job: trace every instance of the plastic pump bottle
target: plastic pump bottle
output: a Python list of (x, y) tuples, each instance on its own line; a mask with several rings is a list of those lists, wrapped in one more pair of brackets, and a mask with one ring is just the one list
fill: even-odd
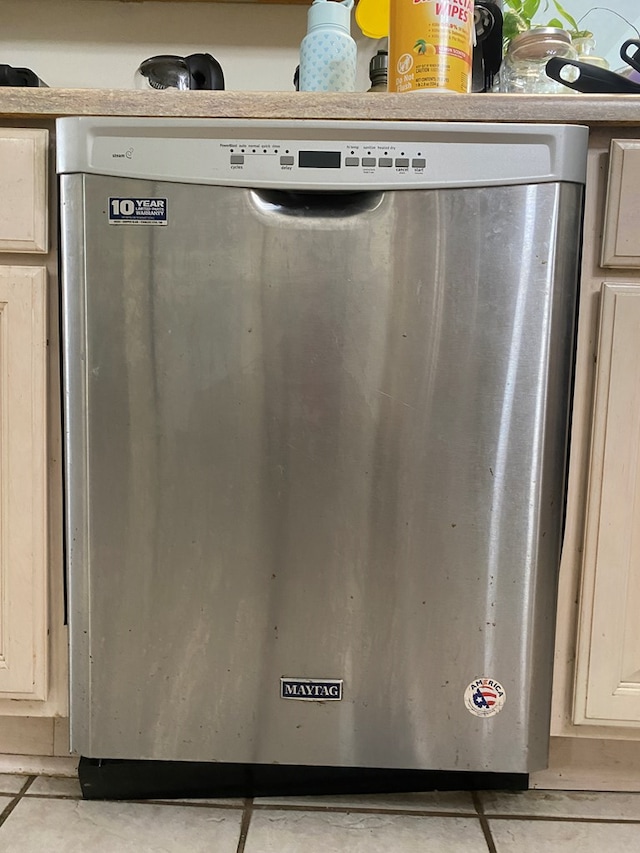
[(356, 44), (350, 34), (350, 18), (355, 0), (314, 0), (308, 12), (308, 29), (300, 47), (300, 91), (347, 92), (355, 91), (357, 50)]

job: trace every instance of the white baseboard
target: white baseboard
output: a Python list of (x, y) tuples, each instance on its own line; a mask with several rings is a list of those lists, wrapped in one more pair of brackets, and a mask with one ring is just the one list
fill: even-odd
[(64, 757), (21, 755), (9, 755), (0, 755), (0, 773), (7, 773), (31, 775), (66, 776), (71, 777), (76, 775), (79, 758), (74, 756)]
[(541, 789), (596, 791), (613, 791), (640, 792), (640, 742), (572, 737), (568, 738), (552, 737), (550, 746), (549, 767), (545, 770), (530, 774), (530, 787)]

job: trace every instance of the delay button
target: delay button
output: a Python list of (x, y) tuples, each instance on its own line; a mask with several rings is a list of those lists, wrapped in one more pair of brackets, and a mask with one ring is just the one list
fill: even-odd
[(285, 166), (290, 166), (294, 165), (294, 157), (292, 156), (281, 156), (280, 159), (280, 165)]

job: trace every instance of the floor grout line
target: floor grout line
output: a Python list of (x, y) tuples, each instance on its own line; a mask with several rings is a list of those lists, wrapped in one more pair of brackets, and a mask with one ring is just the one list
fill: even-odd
[[(279, 803), (260, 803), (249, 797), (238, 802), (239, 798), (231, 798), (236, 802), (183, 802), (179, 800), (123, 800), (122, 802), (189, 807), (204, 809), (242, 811), (240, 831), (236, 853), (244, 853), (251, 820), (254, 811), (282, 811), (351, 814), (371, 814), (407, 817), (425, 817), (478, 819), (482, 830), (489, 853), (498, 853), (491, 831), (491, 821), (538, 822), (590, 824), (640, 825), (640, 818), (610, 817), (594, 817), (575, 815), (485, 813), (481, 791), (468, 792), (477, 812), (467, 810), (455, 812), (436, 809), (407, 809), (388, 807), (358, 805), (348, 806), (289, 802)], [(23, 798), (29, 799), (65, 800), (80, 801), (82, 797), (67, 794), (29, 793), (30, 788), (39, 776), (28, 775), (19, 791), (0, 792), (0, 796), (12, 798), (0, 813), (0, 828)]]
[(225, 809), (229, 810), (240, 811), (245, 808), (245, 803), (215, 803), (195, 802), (192, 800), (188, 802), (177, 800), (142, 799), (140, 800), (121, 800), (121, 802), (134, 802), (140, 804), (148, 804), (175, 807), (194, 807), (202, 809), (224, 810)]
[(0, 827), (4, 824), (17, 805), (24, 796), (26, 792), (33, 783), (37, 777), (33, 775), (28, 776), (18, 793), (13, 795), (13, 799), (0, 814)]
[(481, 798), (478, 792), (474, 791), (471, 795), (477, 812), (480, 824), (485, 840), (488, 849), (488, 853), (497, 853), (497, 849), (492, 835), (490, 826), (484, 811)]
[[(368, 814), (413, 817), (459, 818), (467, 820), (480, 817), (490, 821), (514, 821), (553, 822), (640, 825), (640, 818), (612, 817), (614, 818), (559, 815), (519, 814), (499, 813), (493, 814), (480, 811), (481, 805), (476, 804), (478, 812), (464, 811), (457, 812), (423, 809), (406, 809), (357, 806), (352, 807), (342, 806), (302, 804), (259, 804), (252, 802), (251, 811), (277, 811), (352, 814)], [(128, 799), (124, 800), (109, 800), (105, 802), (123, 802), (174, 807), (193, 807), (201, 809), (243, 811), (247, 809), (246, 799), (243, 803), (215, 803), (185, 802), (178, 800)], [(30, 794), (11, 792), (0, 792), (0, 796), (29, 800), (38, 799), (70, 801), (82, 801), (82, 796), (56, 794)], [(474, 803), (477, 795), (473, 792)], [(33, 777), (30, 784), (38, 777)]]
[(259, 804), (254, 802), (253, 811), (275, 810), (280, 811), (296, 811), (350, 813), (417, 816), (477, 818), (477, 813), (471, 810), (455, 812), (435, 809), (406, 809), (389, 807), (345, 806), (318, 804), (314, 805), (307, 802), (299, 804), (292, 803), (274, 804)]
[(236, 853), (244, 853), (245, 846), (249, 829), (253, 808), (253, 802), (252, 798), (247, 798), (245, 801), (245, 805), (241, 823), (239, 838)]
[(512, 814), (486, 814), (485, 817), (490, 821), (520, 821), (582, 823), (587, 824), (613, 824), (640, 825), (640, 819), (628, 819), (623, 817), (611, 818), (593, 818), (580, 816), (556, 815), (534, 815)]

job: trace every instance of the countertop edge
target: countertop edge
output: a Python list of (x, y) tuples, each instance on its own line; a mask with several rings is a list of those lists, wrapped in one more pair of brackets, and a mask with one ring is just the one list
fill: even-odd
[(190, 92), (166, 91), (160, 92), (114, 89), (65, 89), (0, 87), (0, 118), (38, 119), (65, 116), (104, 116), (303, 119), (425, 121), (459, 121), (561, 123), (619, 126), (640, 125), (640, 95), (575, 95), (447, 94), (248, 92)]

